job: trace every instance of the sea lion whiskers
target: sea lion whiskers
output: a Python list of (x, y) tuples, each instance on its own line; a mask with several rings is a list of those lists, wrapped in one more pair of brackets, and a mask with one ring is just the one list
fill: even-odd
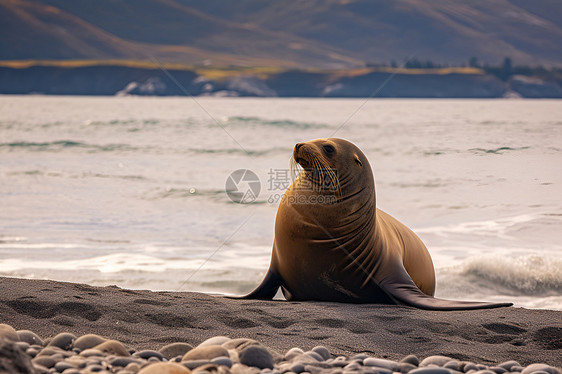
[(336, 192), (336, 196), (341, 196), (341, 189), (339, 179), (336, 172), (322, 159), (319, 157), (313, 157), (313, 166), (314, 168), (320, 176), (320, 184), (323, 188), (326, 187), (326, 177), (328, 177), (330, 184), (329, 189)]
[(291, 156), (290, 158), (290, 162), (291, 176), (293, 181), (296, 181), (298, 177), (299, 177), (302, 170), (303, 170), (299, 163), (295, 160), (294, 156)]

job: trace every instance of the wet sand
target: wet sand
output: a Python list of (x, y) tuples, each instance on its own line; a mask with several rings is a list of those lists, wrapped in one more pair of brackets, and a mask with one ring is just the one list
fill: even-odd
[(307, 350), (319, 345), (325, 346), (335, 355), (351, 355), (363, 352), (375, 357), (398, 360), (412, 353), (422, 359), (435, 354), (490, 365), (514, 359), (525, 365), (541, 362), (558, 367), (562, 367), (562, 311), (534, 310), (513, 307), (488, 310), (443, 312), (427, 311), (401, 306), (341, 304), (336, 303), (239, 300), (188, 292), (159, 292), (128, 290), (115, 287), (96, 287), (80, 284), (10, 278), (0, 278), (0, 323), (8, 324), (19, 330), (32, 330), (45, 340), (62, 332), (69, 332), (77, 336), (92, 333), (120, 341), (138, 349), (157, 349), (169, 343), (184, 342), (196, 345), (213, 336), (223, 335), (232, 338), (252, 338), (282, 354), (291, 348), (298, 347)]

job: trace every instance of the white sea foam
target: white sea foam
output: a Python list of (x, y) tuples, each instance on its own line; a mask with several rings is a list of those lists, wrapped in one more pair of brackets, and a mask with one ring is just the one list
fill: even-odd
[(505, 239), (510, 239), (512, 238), (508, 233), (512, 228), (518, 225), (530, 222), (538, 218), (536, 215), (516, 215), (518, 216), (509, 217), (493, 220), (466, 222), (455, 224), (422, 228), (415, 229), (416, 233), (425, 234), (433, 234), (444, 237), (454, 234), (466, 234), (479, 235), (496, 236)]
[[(537, 254), (513, 257), (503, 255), (487, 255), (469, 258), (455, 266), (437, 269), (437, 294), (442, 297), (458, 298), (460, 294), (465, 297), (469, 295), (478, 296), (502, 295), (511, 297), (513, 301), (519, 298), (526, 300), (526, 304), (540, 305), (542, 299), (551, 298), (549, 304), (551, 308), (554, 301), (562, 301), (562, 258), (554, 256)], [(555, 308), (562, 309), (562, 303)]]

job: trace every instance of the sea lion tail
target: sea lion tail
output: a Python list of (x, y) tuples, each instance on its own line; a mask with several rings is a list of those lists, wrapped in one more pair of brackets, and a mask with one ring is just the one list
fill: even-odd
[(238, 299), (262, 299), (271, 300), (276, 294), (279, 288), (282, 284), (282, 278), (275, 272), (269, 269), (267, 274), (262, 282), (258, 287), (248, 294), (243, 296), (229, 296), (229, 298)]
[(456, 310), (464, 310), (487, 309), (512, 306), (512, 303), (497, 303), (479, 302), (457, 301), (436, 298), (425, 294), (412, 282), (393, 282), (391, 281), (381, 285), (390, 296), (401, 303), (422, 309), (431, 310), (449, 311)]

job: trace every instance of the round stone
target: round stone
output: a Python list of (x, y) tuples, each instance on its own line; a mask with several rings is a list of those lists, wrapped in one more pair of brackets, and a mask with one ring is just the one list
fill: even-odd
[(229, 357), (228, 351), (224, 348), (219, 345), (211, 345), (207, 346), (202, 346), (204, 347), (199, 346), (189, 351), (183, 356), (182, 361), (197, 360), (210, 360), (217, 357)]
[(126, 368), (129, 364), (133, 363), (142, 364), (145, 362), (140, 359), (135, 358), (131, 357), (116, 357), (108, 361), (111, 366), (116, 366)]
[(464, 365), (463, 371), (466, 373), (469, 371), (478, 371), (478, 366), (477, 368), (476, 364), (469, 362)]
[(54, 367), (59, 373), (61, 373), (66, 370), (75, 368), (73, 365), (67, 362), (57, 362)]
[(316, 361), (325, 361), (325, 359), (319, 354), (313, 351), (308, 351), (304, 353), (304, 354), (312, 358)]
[(408, 373), (409, 374), (450, 374), (451, 372), (447, 369), (439, 367), (422, 367), (413, 370)]
[(317, 346), (313, 348), (312, 351), (316, 353), (322, 357), (324, 361), (329, 359), (331, 356), (331, 355), (329, 351), (326, 347), (322, 346)]
[(521, 366), (519, 363), (519, 362), (512, 360), (508, 361), (507, 361), (500, 364), (498, 366), (503, 368), (507, 370), (507, 371), (511, 371), (511, 368), (514, 366)]
[(343, 368), (345, 372), (347, 370), (353, 371), (356, 371), (360, 369), (361, 367), (361, 365), (359, 363), (354, 361), (354, 362), (351, 363), (347, 365)]
[(350, 363), (345, 356), (337, 356), (330, 364), (334, 367), (340, 367), (342, 368), (346, 366)]
[(253, 345), (244, 349), (240, 354), (240, 363), (249, 366), (256, 367), (260, 369), (264, 369), (266, 368), (273, 369), (273, 357), (265, 348), (260, 346)]
[(85, 350), (80, 353), (80, 356), (87, 357), (85, 358), (100, 356), (104, 356), (104, 353), (97, 349), (91, 348)]
[(236, 339), (232, 339), (227, 341), (220, 345), (223, 347), (228, 350), (233, 349), (240, 351), (251, 345), (260, 345), (258, 344), (260, 343), (253, 339), (242, 338), (238, 338)]
[(33, 359), (32, 360), (33, 364), (36, 365), (40, 365), (47, 368), (51, 368), (55, 366), (56, 362), (55, 360), (48, 356), (40, 356), (42, 357), (37, 357)]
[(294, 358), (303, 354), (304, 354), (304, 351), (302, 349), (298, 348), (291, 348), (291, 349), (287, 351), (284, 357), (284, 358), (286, 361), (290, 361)]
[(443, 365), (443, 367), (449, 369), (457, 371), (461, 370), (460, 369), (460, 364), (458, 360), (450, 360), (450, 361)]
[(88, 334), (80, 337), (76, 339), (74, 343), (74, 347), (83, 350), (95, 347), (107, 341), (107, 339), (95, 334)]
[(73, 368), (69, 368), (71, 369), (67, 369), (62, 373), (65, 374), (81, 374), (79, 369)]
[(76, 336), (70, 333), (61, 333), (57, 335), (48, 343), (48, 346), (53, 347), (58, 347), (64, 350), (69, 350), (73, 348), (73, 344), (76, 339)]
[(64, 357), (68, 357), (72, 355), (72, 353), (64, 350), (58, 347), (49, 347), (49, 346), (44, 348), (36, 355), (39, 356), (53, 356), (59, 354), (63, 355)]
[(177, 342), (178, 343), (173, 343), (163, 346), (159, 351), (163, 356), (169, 360), (178, 356), (183, 356), (189, 351), (193, 349), (193, 346), (187, 343)]
[(397, 371), (403, 373), (408, 373), (413, 370), (417, 368), (417, 366), (407, 362), (399, 362), (398, 364)]
[(104, 353), (113, 355), (126, 357), (131, 356), (129, 352), (122, 343), (116, 340), (109, 340), (97, 345), (93, 348)]
[(420, 361), (419, 360), (417, 356), (413, 355), (409, 355), (405, 357), (399, 362), (403, 363), (407, 363), (416, 366), (418, 366)]
[(20, 340), (16, 331), (12, 326), (5, 324), (0, 324), (0, 340), (3, 339), (10, 340), (8, 341), (16, 342)]
[(398, 364), (395, 362), (390, 360), (380, 359), (370, 357), (363, 360), (363, 365), (366, 366), (376, 367), (383, 368), (390, 370), (391, 372), (397, 370)]
[(87, 372), (100, 372), (104, 370), (104, 367), (98, 364), (94, 364), (87, 366), (86, 369)]
[(32, 358), (36, 357), (39, 352), (36, 348), (29, 348), (24, 352)]
[(38, 344), (36, 345), (44, 346), (44, 343), (42, 339), (37, 335), (33, 332), (29, 330), (18, 330), (17, 333), (19, 340), (23, 342), (26, 342), (31, 345)]
[(437, 355), (433, 355), (435, 356), (430, 356), (426, 358), (419, 363), (419, 366), (422, 367), (428, 366), (431, 364), (433, 364), (441, 367), (453, 359), (449, 357)]
[(208, 339), (199, 344), (198, 347), (202, 347), (216, 345), (221, 345), (225, 343), (230, 340), (232, 340), (230, 338), (223, 336), (217, 336)]
[(528, 366), (520, 373), (523, 374), (530, 374), (535, 372), (542, 371), (546, 372), (550, 374), (560, 374), (560, 371), (557, 369), (548, 365), (541, 363), (536, 363)]
[(161, 361), (164, 359), (164, 356), (159, 352), (152, 350), (145, 350), (137, 352), (136, 352), (132, 355), (135, 357), (139, 357), (145, 359), (155, 358)]
[(305, 371), (305, 366), (302, 364), (298, 363), (291, 366), (290, 371), (294, 372), (295, 373), (301, 373)]
[(210, 362), (218, 366), (225, 366), (229, 368), (231, 368), (233, 364), (232, 360), (230, 358), (224, 357), (219, 357), (212, 359)]
[(502, 374), (508, 372), (508, 370), (502, 367), (498, 366), (492, 366), (494, 367), (490, 367), (489, 370), (493, 371), (497, 374)]
[(124, 370), (126, 370), (130, 372), (136, 373), (141, 370), (141, 365), (137, 363), (131, 363), (127, 365)]
[(20, 342), (15, 342), (14, 345), (20, 349), (25, 352), (26, 350), (30, 348), (30, 344), (26, 342), (22, 341), (18, 341)]
[(211, 362), (208, 360), (203, 360), (205, 359), (201, 360), (196, 360), (182, 361), (181, 364), (185, 367), (192, 370), (199, 367), (209, 364)]

